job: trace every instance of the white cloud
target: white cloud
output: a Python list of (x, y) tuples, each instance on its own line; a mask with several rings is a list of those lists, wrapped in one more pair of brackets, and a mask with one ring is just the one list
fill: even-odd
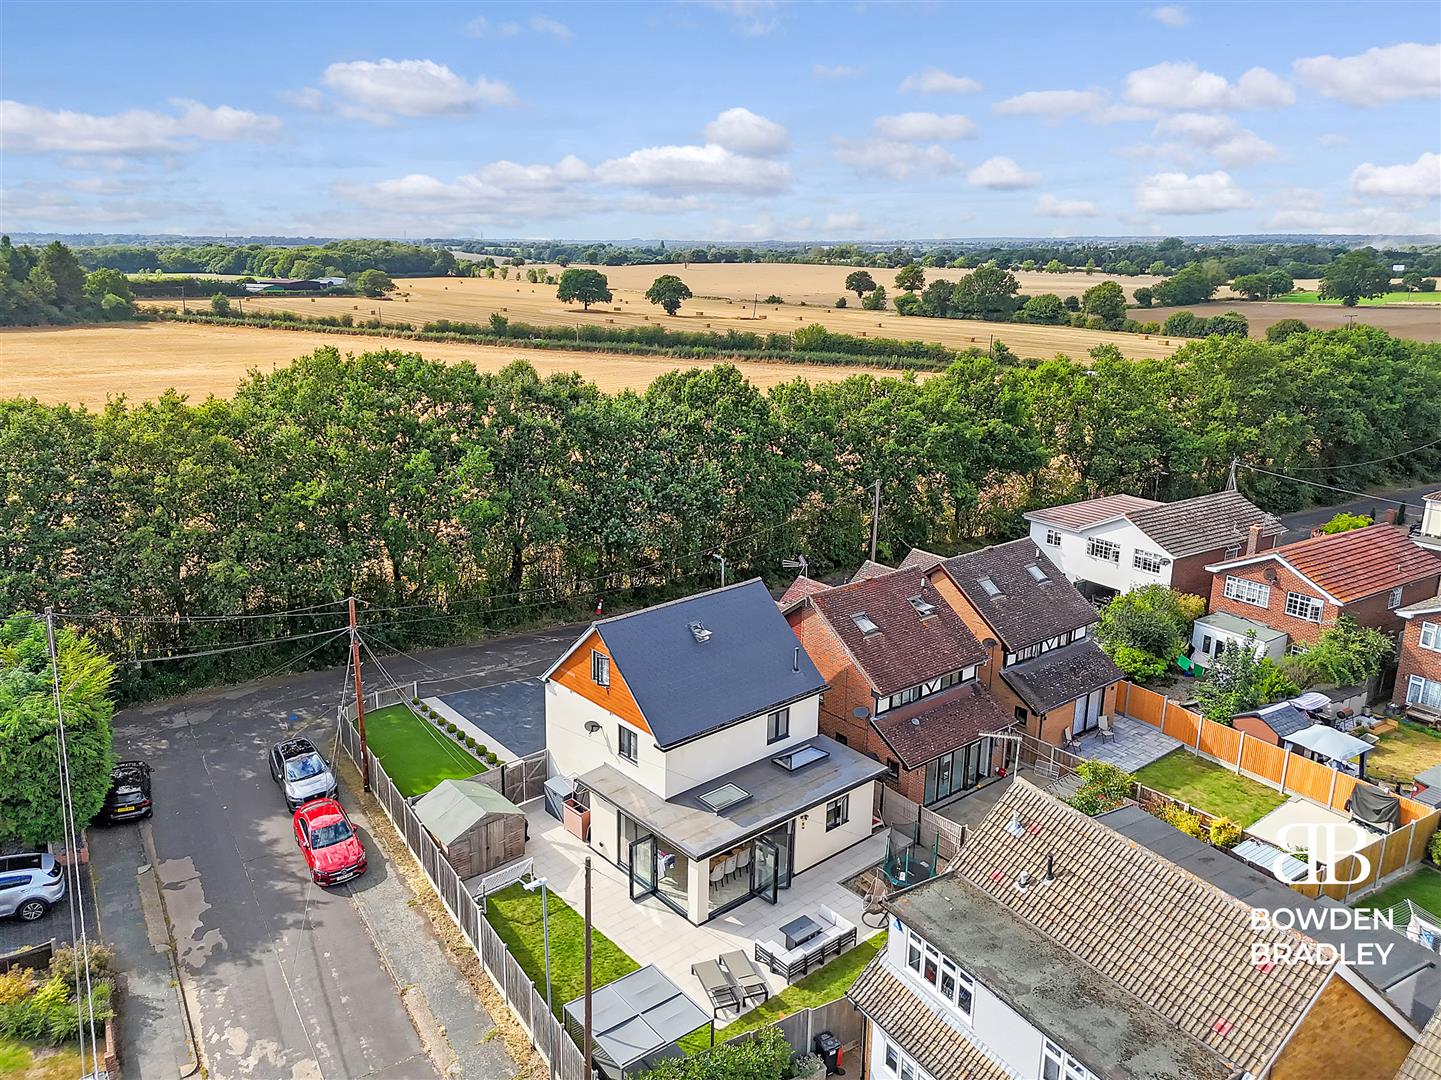
[(1132, 72), (1127, 77), (1126, 98), (1131, 104), (1145, 107), (1182, 110), (1271, 108), (1293, 104), (1295, 98), (1294, 91), (1285, 81), (1267, 69), (1256, 67), (1244, 72), (1234, 85), (1221, 75), (1200, 69), (1192, 61), (1166, 62)]
[(1349, 136), (1343, 133), (1332, 132), (1320, 135), (1317, 140), (1321, 146), (1331, 148), (1347, 145), (1350, 141)]
[(784, 126), (742, 107), (736, 107), (722, 112), (704, 128), (706, 141), (739, 154), (760, 157), (774, 156), (785, 152), (790, 146), (789, 134)]
[(574, 33), (567, 25), (548, 17), (540, 15), (533, 15), (529, 20), (530, 29), (535, 33), (552, 36), (563, 41), (569, 41), (573, 39)]
[(1182, 145), (1198, 145), (1224, 164), (1235, 166), (1248, 165), (1275, 159), (1279, 155), (1276, 147), (1248, 129), (1243, 129), (1229, 116), (1217, 113), (1179, 113), (1164, 117), (1156, 124), (1155, 135), (1183, 140)]
[(780, 12), (783, 5), (777, 0), (689, 0), (694, 4), (729, 16), (732, 20), (736, 31), (746, 36), (766, 36), (780, 26)]
[(1436, 233), (1436, 222), (1415, 218), (1404, 211), (1387, 208), (1357, 208), (1338, 213), (1326, 212), (1316, 208), (1282, 209), (1265, 220), (1263, 227), (1280, 231), (1370, 236), (1374, 237), (1432, 235)]
[(469, 113), (482, 106), (501, 106), (515, 104), (515, 95), (505, 83), (481, 77), (471, 82), (444, 65), (427, 60), (383, 60), (333, 63), (323, 72), (322, 81), (361, 115), (386, 116), (429, 116)]
[(920, 72), (909, 75), (902, 81), (899, 88), (901, 92), (910, 92), (930, 94), (952, 93), (959, 94), (979, 92), (981, 85), (976, 79), (965, 76), (958, 76), (930, 66)]
[(1364, 163), (1356, 168), (1351, 175), (1350, 182), (1351, 191), (1356, 195), (1408, 200), (1420, 200), (1441, 197), (1441, 154), (1427, 152), (1420, 155), (1414, 163), (1387, 166)]
[(940, 145), (920, 146), (913, 143), (881, 138), (850, 140), (839, 137), (833, 140), (835, 158), (862, 172), (887, 176), (893, 179), (902, 180), (915, 176), (938, 176), (958, 172), (964, 164)]
[(812, 66), (812, 78), (824, 80), (833, 80), (851, 78), (860, 74), (860, 68), (844, 65), (826, 65), (818, 63)]
[(512, 37), (518, 35), (521, 30), (520, 24), (513, 21), (494, 23), (484, 16), (477, 16), (468, 22), (465, 27), (465, 33), (469, 36), (480, 38)]
[(975, 136), (977, 126), (967, 117), (960, 114), (938, 114), (930, 112), (908, 112), (901, 114), (877, 117), (874, 122), (877, 130), (888, 139), (913, 142), (924, 141), (950, 141)]
[(1033, 213), (1039, 216), (1060, 218), (1091, 217), (1099, 214), (1099, 209), (1095, 203), (1087, 200), (1074, 200), (1060, 199), (1050, 194), (1042, 194), (1033, 208)]
[(1193, 176), (1175, 172), (1155, 174), (1144, 178), (1136, 185), (1135, 198), (1137, 209), (1149, 213), (1182, 215), (1207, 213), (1249, 207), (1253, 205), (1251, 197), (1235, 185), (1229, 174), (1222, 170)]
[(1102, 90), (1051, 90), (1031, 91), (997, 102), (992, 108), (999, 114), (1039, 116), (1054, 119), (1062, 119), (1099, 110), (1107, 104), (1107, 96)]
[(1145, 121), (1153, 119), (1158, 115), (1157, 110), (1151, 108), (1124, 104), (1110, 104), (1098, 110), (1087, 118), (1091, 122), (1097, 124), (1108, 124)]
[(967, 178), (970, 183), (977, 186), (1000, 190), (1014, 190), (1033, 186), (1040, 182), (1039, 174), (1025, 172), (1012, 158), (996, 155), (970, 171)]
[(760, 194), (781, 191), (790, 184), (791, 172), (782, 164), (734, 153), (720, 145), (708, 144), (704, 146), (678, 145), (650, 147), (636, 150), (625, 156), (604, 162), (596, 167), (596, 174), (603, 182), (665, 192), (710, 190)]
[(0, 148), (18, 153), (144, 154), (168, 152), (193, 147), (191, 140), (212, 141), (266, 141), (278, 135), (283, 125), (279, 118), (227, 106), (210, 107), (187, 99), (175, 99), (172, 103), (178, 111), (173, 115), (138, 109), (105, 116), (61, 110), (54, 111), (10, 100), (0, 101)]
[(1182, 28), (1190, 22), (1189, 17), (1182, 7), (1174, 5), (1164, 5), (1151, 10), (1151, 15), (1156, 21), (1173, 28)]
[(1386, 47), (1372, 48), (1358, 55), (1339, 58), (1327, 55), (1298, 59), (1293, 66), (1301, 80), (1323, 95), (1357, 106), (1371, 106), (1398, 100), (1441, 96), (1441, 44), (1404, 43)]

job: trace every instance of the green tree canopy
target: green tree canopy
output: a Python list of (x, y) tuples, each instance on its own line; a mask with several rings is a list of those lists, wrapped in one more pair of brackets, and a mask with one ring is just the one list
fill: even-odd
[(1244, 643), (1231, 642), (1224, 645), (1195, 687), (1195, 696), (1202, 714), (1207, 719), (1229, 724), (1234, 716), (1298, 693), (1300, 688), (1268, 658), (1257, 656), (1254, 633), (1250, 633)]
[(679, 309), (683, 301), (692, 298), (692, 292), (678, 276), (667, 274), (656, 278), (644, 295), (654, 305), (660, 305), (668, 315), (674, 316)]
[(1319, 529), (1323, 534), (1332, 535), (1366, 527), (1374, 524), (1374, 520), (1369, 516), (1349, 513), (1341, 510)]
[(887, 294), (884, 286), (877, 286), (867, 294), (862, 301), (862, 308), (866, 310), (877, 311), (885, 310), (887, 305)]
[(1321, 282), (1320, 295), (1323, 299), (1338, 299), (1345, 306), (1356, 306), (1360, 299), (1380, 296), (1390, 288), (1390, 270), (1377, 261), (1373, 253), (1366, 250), (1349, 251), (1329, 265)]
[(953, 292), (953, 308), (963, 317), (1004, 321), (1010, 318), (1017, 305), (1016, 295), (1020, 284), (1013, 274), (995, 267), (981, 267), (963, 277), (956, 285)]
[(389, 275), (382, 270), (371, 268), (360, 272), (353, 278), (353, 284), (356, 289), (368, 297), (377, 298), (394, 289), (395, 285)]
[(862, 298), (864, 294), (876, 288), (876, 282), (870, 273), (865, 270), (856, 270), (847, 275), (844, 285), (847, 290), (855, 293), (858, 299)]
[(1281, 342), (1296, 334), (1305, 334), (1309, 328), (1304, 321), (1294, 318), (1282, 319), (1268, 327), (1266, 331), (1266, 339), (1270, 342)]
[[(0, 836), (36, 845), (62, 839), (64, 831), (59, 779), (59, 732), (44, 622), (19, 614), (0, 626)], [(82, 829), (99, 811), (109, 787), (113, 756), (111, 745), (112, 701), (109, 694), (115, 668), (89, 639), (61, 626), (56, 635), (66, 745), (75, 822)]]
[(1163, 585), (1153, 584), (1119, 595), (1106, 604), (1096, 629), (1097, 639), (1103, 649), (1128, 676), (1143, 681), (1163, 675), (1185, 650), (1190, 639), (1192, 624), (1205, 611), (1205, 599), (1195, 595), (1179, 593)]
[(918, 263), (912, 263), (900, 268), (895, 276), (895, 283), (897, 288), (906, 291), (914, 292), (918, 291), (924, 286), (925, 280), (924, 268)]
[(1322, 632), (1313, 646), (1286, 661), (1285, 670), (1302, 686), (1327, 685), (1342, 686), (1363, 685), (1377, 676), (1394, 654), (1394, 644), (1388, 636), (1378, 630), (1358, 624), (1351, 617), (1343, 615), (1336, 624)]
[(1087, 314), (1099, 317), (1110, 327), (1119, 326), (1125, 319), (1127, 304), (1124, 291), (1120, 285), (1113, 281), (1105, 281), (1086, 290), (1082, 297), (1082, 311)]
[(609, 302), (613, 299), (606, 276), (598, 270), (578, 268), (565, 269), (560, 278), (558, 285), (557, 298), (566, 303), (577, 301), (582, 303), (584, 311), (593, 303)]

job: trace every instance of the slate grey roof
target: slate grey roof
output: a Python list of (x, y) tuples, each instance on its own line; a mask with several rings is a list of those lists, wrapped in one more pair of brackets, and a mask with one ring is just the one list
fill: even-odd
[[(1008, 651), (1015, 651), (1097, 621), (1097, 612), (1048, 557), (1028, 538), (945, 559), (942, 564), (957, 586), (998, 635)], [(1027, 568), (1033, 564), (1046, 574), (1046, 581), (1036, 581)], [(999, 591), (993, 597), (979, 582), (988, 578)]]
[[(759, 715), (824, 689), (826, 684), (803, 648), (798, 650), (800, 644), (760, 578), (593, 623), (635, 699), (660, 748), (667, 749), (740, 720)], [(697, 622), (711, 633), (705, 642), (698, 641), (690, 628)]]
[[(577, 783), (611, 803), (673, 845), (689, 858), (698, 859), (726, 850), (746, 839), (887, 773), (886, 766), (822, 735), (786, 747), (816, 746), (827, 751), (828, 757), (791, 772), (774, 763), (769, 756), (717, 777), (666, 800), (607, 763), (577, 777)], [(748, 793), (748, 798), (716, 813), (700, 802), (700, 795), (732, 783)], [(870, 814), (871, 806), (852, 806), (851, 814)], [(773, 748), (771, 757), (782, 752)]]
[[(1128, 806), (1099, 816), (1095, 819), (1244, 903), (1273, 913), (1280, 910), (1299, 913), (1318, 908), (1334, 911), (1347, 909), (1330, 898), (1309, 899), (1269, 875), (1167, 824), (1138, 807)], [(1351, 968), (1383, 994), (1404, 985), (1404, 990), (1392, 999), (1402, 1012), (1407, 1014), (1417, 1027), (1424, 1027), (1441, 1002), (1441, 956), (1397, 933), (1383, 928), (1340, 928), (1309, 926), (1308, 936), (1344, 949)], [(1363, 941), (1393, 946), (1383, 959), (1377, 949), (1363, 953), (1354, 947)]]
[(1128, 512), (1124, 515), (1164, 551), (1177, 559), (1246, 542), (1251, 525), (1261, 525), (1263, 537), (1281, 537), (1287, 529), (1277, 518), (1258, 508), (1237, 491), (1222, 491), (1216, 493)]
[(477, 781), (449, 779), (443, 781), (415, 802), (414, 809), (422, 824), (443, 845), (450, 845), (480, 821), (489, 816), (499, 814), (523, 815), (524, 811), (487, 784)]
[(1315, 722), (1310, 715), (1298, 708), (1289, 701), (1285, 701), (1258, 709), (1237, 714), (1238, 717), (1255, 717), (1261, 720), (1279, 736), (1283, 737), (1308, 728)]
[(1030, 660), (1002, 669), (1001, 676), (1033, 712), (1040, 714), (1125, 678), (1124, 674), (1093, 640), (1086, 638), (1043, 654)]

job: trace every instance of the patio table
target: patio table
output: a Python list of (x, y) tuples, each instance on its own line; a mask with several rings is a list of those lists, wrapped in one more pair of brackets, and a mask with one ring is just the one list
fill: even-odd
[(784, 937), (787, 949), (795, 949), (821, 933), (822, 927), (816, 922), (807, 916), (802, 916), (782, 926), (780, 930)]

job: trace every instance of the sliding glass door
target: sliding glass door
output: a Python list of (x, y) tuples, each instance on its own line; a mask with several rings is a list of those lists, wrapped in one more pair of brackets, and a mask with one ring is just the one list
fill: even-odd
[(989, 777), (992, 752), (992, 739), (982, 738), (928, 763), (925, 771), (924, 802), (929, 805), (975, 787)]
[(656, 860), (656, 841), (653, 834), (647, 833), (632, 842), (629, 846), (630, 886), (630, 899), (636, 900), (656, 893), (657, 885)]

